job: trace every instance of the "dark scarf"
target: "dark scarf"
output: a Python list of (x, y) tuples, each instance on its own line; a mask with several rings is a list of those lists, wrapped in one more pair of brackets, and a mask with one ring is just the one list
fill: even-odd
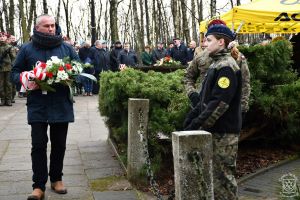
[(61, 35), (51, 35), (36, 31), (37, 30), (33, 30), (34, 35), (33, 33), (32, 40), (33, 44), (40, 48), (45, 49), (51, 49), (56, 47), (62, 44), (63, 40)]

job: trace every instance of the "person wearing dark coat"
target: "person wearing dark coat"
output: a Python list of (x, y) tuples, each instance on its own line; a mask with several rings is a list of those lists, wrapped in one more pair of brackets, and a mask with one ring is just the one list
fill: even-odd
[(176, 61), (180, 61), (182, 65), (187, 65), (187, 59), (188, 55), (187, 48), (182, 42), (181, 44), (181, 40), (178, 38), (176, 38), (172, 41), (174, 41), (174, 46), (171, 50), (170, 56)]
[(82, 62), (84, 63), (89, 56), (90, 54), (91, 49), (90, 51), (90, 49), (91, 47), (89, 43), (85, 42), (82, 44), (82, 46), (79, 50), (78, 54), (81, 61)]
[(156, 61), (158, 61), (165, 57), (166, 55), (167, 57), (167, 50), (163, 48), (163, 43), (161, 42), (157, 42), (157, 48), (154, 49), (152, 53), (152, 60), (154, 64), (158, 62)]
[(138, 63), (137, 55), (136, 54), (134, 50), (130, 49), (130, 44), (128, 43), (124, 43), (124, 48), (120, 53), (118, 57), (119, 65), (125, 65), (129, 67), (136, 67)]
[(92, 64), (94, 67), (95, 72), (95, 76), (97, 80), (97, 83), (93, 85), (93, 94), (98, 94), (100, 86), (99, 85), (99, 81), (101, 72), (106, 71), (108, 71), (110, 66), (110, 55), (109, 53), (103, 45), (103, 44), (107, 42), (103, 40), (99, 40), (95, 41), (95, 46), (91, 48), (91, 52), (90, 56), (92, 63)]
[(188, 57), (187, 60), (188, 64), (193, 60), (195, 52), (196, 44), (196, 42), (192, 40), (189, 44), (189, 48), (187, 49), (188, 53)]
[(123, 48), (122, 49), (122, 45), (120, 41), (116, 41), (112, 50), (110, 54), (110, 67), (111, 71), (119, 71), (118, 60), (118, 56), (120, 52)]
[[(31, 152), (33, 176), (33, 190), (32, 194), (28, 196), (28, 200), (44, 199), (45, 186), (49, 175), (51, 183), (51, 187), (54, 192), (61, 194), (68, 193), (62, 181), (63, 162), (65, 153), (68, 128), (69, 123), (74, 121), (73, 103), (70, 98), (69, 86), (58, 84), (54, 88), (56, 92), (49, 92), (45, 93), (38, 89), (33, 90), (28, 93), (27, 102), (28, 123), (31, 125), (31, 131), (32, 147)], [(51, 56), (56, 56), (61, 59), (68, 56), (70, 59), (79, 61), (79, 57), (71, 46), (63, 42), (59, 26), (55, 22), (54, 16), (45, 14), (37, 17), (32, 37), (32, 41), (22, 46), (17, 56), (12, 69), (11, 78), (14, 83), (20, 83), (20, 73), (27, 71), (31, 71), (37, 61), (45, 62), (51, 58)], [(48, 124), (50, 127), (51, 153), (50, 154), (50, 169), (48, 174), (47, 159), (47, 144), (48, 140), (47, 133)]]

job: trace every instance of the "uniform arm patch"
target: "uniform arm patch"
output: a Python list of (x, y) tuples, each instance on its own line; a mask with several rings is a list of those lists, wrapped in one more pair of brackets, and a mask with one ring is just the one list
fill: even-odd
[(228, 77), (223, 77), (225, 76), (221, 77), (218, 79), (218, 86), (223, 89), (225, 89), (229, 87), (230, 85), (230, 81)]

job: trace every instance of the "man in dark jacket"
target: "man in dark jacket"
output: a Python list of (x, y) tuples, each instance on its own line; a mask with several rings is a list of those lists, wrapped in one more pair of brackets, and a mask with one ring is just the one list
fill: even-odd
[(134, 50), (130, 49), (130, 45), (127, 41), (125, 44), (124, 42), (124, 48), (120, 53), (118, 57), (118, 60), (120, 65), (124, 65), (130, 67), (136, 67), (138, 63), (138, 61), (137, 56)]
[(187, 60), (188, 56), (187, 47), (183, 44), (179, 38), (174, 38), (174, 46), (171, 50), (170, 56), (176, 61), (180, 61), (182, 65), (187, 65)]
[(102, 45), (107, 43), (103, 40), (98, 40), (95, 42), (95, 46), (91, 48), (91, 55), (90, 57), (94, 66), (95, 72), (95, 76), (97, 80), (97, 83), (93, 85), (93, 94), (98, 94), (99, 92), (99, 83), (100, 75), (102, 71), (108, 71), (110, 66), (110, 55), (106, 48), (106, 46)]
[(115, 71), (119, 71), (119, 68), (118, 63), (119, 65), (118, 58), (119, 54), (122, 49), (122, 45), (120, 41), (116, 41), (112, 50), (110, 54), (110, 62), (111, 70), (115, 72)]
[[(35, 200), (43, 199), (45, 190), (45, 186), (48, 178), (47, 157), (47, 143), (48, 141), (47, 132), (48, 124), (50, 128), (51, 152), (50, 157), (50, 167), (49, 174), (51, 183), (51, 187), (54, 192), (61, 194), (68, 193), (62, 181), (63, 162), (65, 153), (68, 127), (69, 122), (74, 122), (73, 102), (70, 99), (69, 87), (59, 84), (55, 86), (55, 92), (49, 92), (45, 93), (38, 89), (33, 90), (28, 93), (27, 104), (28, 122), (31, 126), (31, 131), (32, 147), (31, 152), (33, 176), (33, 190), (32, 194), (28, 196), (28, 200)], [(30, 71), (37, 61), (46, 62), (52, 56), (56, 56), (61, 59), (65, 57), (70, 57), (70, 59), (79, 61), (79, 57), (71, 46), (63, 42), (59, 27), (55, 22), (54, 17), (46, 14), (37, 17), (32, 37), (32, 41), (22, 46), (17, 57), (12, 69), (11, 79), (16, 83), (20, 83), (20, 73), (26, 71)]]
[(152, 52), (152, 56), (153, 64), (156, 64), (158, 60), (159, 60), (165, 57), (166, 55), (167, 57), (167, 53), (166, 49), (163, 48), (163, 43), (161, 42), (157, 42), (157, 48), (155, 48)]
[(217, 24), (209, 28), (206, 34), (207, 47), (206, 49), (213, 61), (208, 70), (202, 84), (199, 96), (199, 100), (197, 104), (188, 115), (185, 121), (184, 126), (185, 130), (205, 130), (212, 133), (213, 143), (213, 167), (214, 189), (214, 199), (224, 199), (237, 200), (237, 184), (235, 179), (236, 161), (238, 146), (238, 139), (241, 128), (241, 95), (242, 81), (241, 72), (239, 67), (227, 48), (229, 43), (234, 40), (234, 35), (227, 26)]

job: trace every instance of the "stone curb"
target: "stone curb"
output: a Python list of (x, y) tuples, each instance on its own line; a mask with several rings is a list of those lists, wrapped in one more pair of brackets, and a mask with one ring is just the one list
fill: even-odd
[(116, 146), (114, 142), (109, 138), (108, 137), (107, 141), (111, 146), (115, 155), (116, 155), (118, 160), (119, 160), (119, 162), (121, 165), (123, 169), (126, 173), (127, 175), (128, 171), (127, 173), (127, 168), (126, 167), (122, 161), (118, 152), (116, 148)]
[(240, 184), (245, 182), (250, 179), (254, 179), (253, 178), (260, 175), (273, 169), (289, 163), (296, 160), (300, 158), (300, 156), (294, 156), (291, 158), (289, 158), (285, 160), (281, 161), (277, 163), (275, 163), (265, 168), (260, 169), (255, 172), (248, 175), (246, 175), (237, 180), (237, 183)]

